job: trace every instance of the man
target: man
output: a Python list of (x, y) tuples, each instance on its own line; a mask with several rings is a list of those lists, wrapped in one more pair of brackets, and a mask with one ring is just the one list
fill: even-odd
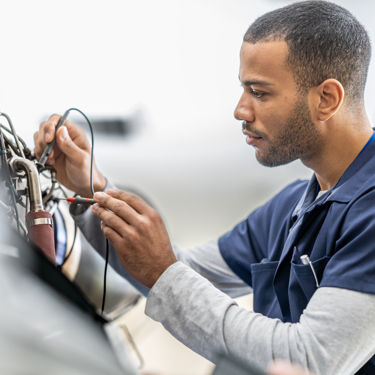
[[(240, 54), (240, 80), (244, 90), (235, 112), (235, 117), (242, 122), (247, 143), (255, 147), (258, 161), (267, 166), (276, 166), (299, 159), (315, 172), (310, 182), (300, 181), (293, 183), (221, 238), (187, 252), (172, 248), (164, 225), (159, 215), (138, 197), (114, 189), (96, 169), (94, 175), (94, 191), (104, 191), (93, 195), (97, 203), (91, 211), (80, 207), (71, 209), (76, 221), (94, 247), (103, 255), (104, 243), (98, 234), (99, 226), (116, 250), (110, 254), (110, 262), (116, 270), (147, 294), (146, 314), (160, 322), (176, 337), (192, 349), (213, 361), (217, 353), (223, 352), (264, 369), (273, 360), (277, 358), (296, 363), (319, 374), (375, 374), (375, 319), (373, 315), (375, 308), (375, 213), (373, 206), (375, 199), (375, 148), (374, 135), (364, 109), (364, 90), (371, 53), (370, 41), (366, 32), (353, 15), (339, 6), (323, 1), (306, 1), (293, 4), (266, 14), (255, 21), (246, 32)], [(57, 145), (48, 162), (57, 168), (59, 182), (83, 196), (91, 196), (89, 186), (89, 146), (82, 131), (69, 122), (57, 132)], [(51, 141), (59, 116), (53, 115), (35, 135), (35, 153), (40, 156), (47, 143)], [(254, 312), (244, 311), (230, 298), (248, 293), (250, 286), (254, 293)]]

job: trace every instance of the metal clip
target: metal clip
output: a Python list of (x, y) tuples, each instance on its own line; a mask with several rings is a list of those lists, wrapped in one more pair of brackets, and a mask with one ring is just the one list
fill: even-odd
[(312, 271), (316, 284), (317, 288), (319, 288), (319, 284), (318, 281), (314, 268), (310, 259), (308, 255), (303, 255), (300, 257), (302, 264), (307, 265), (309, 265)]

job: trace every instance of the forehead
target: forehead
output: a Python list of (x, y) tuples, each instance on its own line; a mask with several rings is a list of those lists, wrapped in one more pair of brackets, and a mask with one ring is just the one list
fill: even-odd
[(240, 55), (240, 78), (241, 82), (246, 82), (263, 81), (277, 86), (286, 84), (294, 86), (295, 85), (293, 74), (286, 64), (286, 60), (288, 55), (288, 48), (285, 41), (274, 41), (270, 42), (259, 42), (254, 44), (246, 42), (242, 44)]

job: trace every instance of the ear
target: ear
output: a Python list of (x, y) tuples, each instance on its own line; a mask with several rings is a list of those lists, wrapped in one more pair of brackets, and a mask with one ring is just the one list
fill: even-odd
[(315, 105), (314, 111), (317, 117), (317, 121), (322, 121), (324, 122), (330, 119), (340, 108), (343, 102), (345, 93), (343, 87), (341, 83), (335, 79), (327, 79), (322, 83), (318, 86), (313, 88), (313, 102)]

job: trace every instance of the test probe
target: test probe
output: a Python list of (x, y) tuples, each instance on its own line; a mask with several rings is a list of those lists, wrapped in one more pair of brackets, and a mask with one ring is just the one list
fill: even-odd
[(66, 200), (71, 203), (81, 204), (92, 205), (96, 203), (94, 200), (95, 199), (92, 199), (80, 197), (76, 196), (78, 197), (74, 197), (63, 199), (59, 199), (62, 200)]
[(48, 143), (40, 159), (36, 164), (39, 171), (45, 168), (45, 164), (55, 144), (56, 140), (56, 134), (58, 129), (65, 124), (67, 118), (69, 114), (71, 109), (68, 109), (60, 119), (55, 129), (55, 135), (53, 139), (50, 143)]

